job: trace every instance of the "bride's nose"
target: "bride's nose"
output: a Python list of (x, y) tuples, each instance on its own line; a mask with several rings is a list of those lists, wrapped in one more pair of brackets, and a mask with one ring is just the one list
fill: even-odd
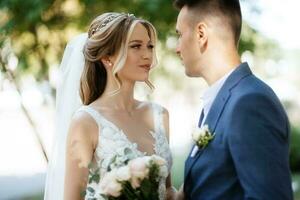
[(152, 50), (151, 52), (148, 50), (144, 50), (141, 55), (141, 58), (144, 59), (150, 59), (152, 56)]

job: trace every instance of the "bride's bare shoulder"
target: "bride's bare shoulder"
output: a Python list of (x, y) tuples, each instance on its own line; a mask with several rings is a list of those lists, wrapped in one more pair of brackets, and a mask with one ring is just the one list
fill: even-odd
[(97, 128), (97, 125), (95, 121), (91, 115), (86, 112), (82, 111), (78, 112), (76, 112), (73, 116), (71, 121), (71, 125), (75, 126), (76, 128), (89, 129)]
[(94, 143), (93, 144), (94, 147), (95, 143), (98, 139), (98, 126), (94, 119), (88, 113), (84, 112), (76, 112), (73, 116), (70, 123), (69, 132), (68, 137), (69, 135), (69, 140), (76, 140), (80, 139), (80, 140), (84, 139), (85, 140), (90, 140), (86, 142)]
[(98, 140), (97, 131), (97, 125), (93, 122), (93, 118), (84, 112), (76, 112), (72, 117), (68, 133), (67, 142), (66, 155), (67, 165), (70, 171), (74, 170), (74, 167), (77, 167), (86, 169), (91, 161), (93, 156), (93, 153), (97, 145), (97, 138)]

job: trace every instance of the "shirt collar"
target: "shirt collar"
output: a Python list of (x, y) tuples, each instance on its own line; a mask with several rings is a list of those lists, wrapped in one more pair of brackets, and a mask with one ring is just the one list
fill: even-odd
[(226, 74), (221, 78), (204, 91), (202, 98), (203, 102), (204, 115), (205, 113), (205, 116), (208, 112), (212, 103), (217, 95), (219, 91), (227, 79), (234, 70), (233, 68), (231, 71)]

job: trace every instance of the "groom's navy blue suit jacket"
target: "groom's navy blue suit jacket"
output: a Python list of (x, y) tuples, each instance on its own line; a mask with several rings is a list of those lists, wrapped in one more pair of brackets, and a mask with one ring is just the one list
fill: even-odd
[(193, 158), (189, 156), (185, 165), (185, 173), (184, 190), (186, 199), (199, 200), (241, 200), (245, 199), (250, 200), (292, 200), (293, 196), (291, 186), (291, 179), (289, 167), (289, 125), (287, 116), (279, 100), (270, 87), (254, 76), (251, 71), (247, 63), (243, 63), (236, 69), (235, 69), (225, 82), (220, 91), (215, 99), (204, 123), (208, 125), (211, 132), (215, 133), (214, 139), (209, 143), (207, 147), (199, 151)]

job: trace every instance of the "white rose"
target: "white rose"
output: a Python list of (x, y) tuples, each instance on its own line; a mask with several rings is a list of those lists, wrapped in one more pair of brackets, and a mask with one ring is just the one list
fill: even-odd
[(119, 167), (121, 168), (117, 169), (116, 174), (116, 179), (119, 181), (128, 181), (131, 177), (130, 170), (128, 166), (122, 166), (124, 167)]
[(199, 133), (200, 137), (201, 137), (205, 136), (206, 132), (204, 129), (200, 129)]
[(141, 179), (143, 179), (148, 176), (149, 171), (148, 166), (150, 159), (150, 157), (146, 156), (142, 157), (139, 157), (134, 159), (130, 161), (129, 161), (128, 165), (130, 169), (131, 176), (134, 177)]
[(109, 183), (106, 188), (106, 193), (111, 196), (115, 197), (119, 197), (121, 193), (122, 188), (121, 184), (115, 181), (113, 181)]
[(103, 179), (100, 181), (100, 185), (101, 193), (106, 195), (109, 196), (117, 197), (120, 196), (122, 188), (121, 184), (116, 180), (116, 170), (112, 170), (104, 175)]
[(204, 132), (209, 132), (209, 128), (207, 124), (205, 124), (202, 129)]
[(165, 159), (164, 159), (161, 157), (156, 155), (152, 155), (151, 158), (156, 164), (160, 166), (165, 165), (166, 165), (166, 163)]
[(103, 192), (107, 184), (111, 181), (112, 181), (113, 177), (113, 175), (112, 177), (109, 171), (108, 174), (107, 172), (101, 180), (100, 183), (100, 187)]
[(198, 128), (193, 132), (192, 137), (194, 141), (198, 141), (200, 137), (204, 137), (205, 136), (207, 131), (208, 131), (208, 127), (209, 126), (205, 125), (201, 128)]
[(192, 136), (193, 140), (198, 141), (198, 140), (200, 136), (201, 129), (197, 128), (193, 131)]
[(144, 156), (142, 157), (141, 157), (144, 163), (148, 166), (150, 162), (151, 158), (150, 156)]

